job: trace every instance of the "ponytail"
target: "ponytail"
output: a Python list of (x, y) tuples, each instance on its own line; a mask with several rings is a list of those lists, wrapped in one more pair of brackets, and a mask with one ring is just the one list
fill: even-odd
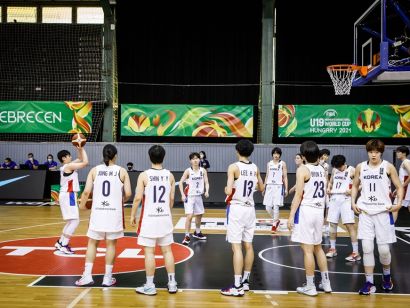
[(111, 144), (108, 144), (104, 146), (103, 151), (103, 159), (106, 166), (108, 166), (110, 161), (114, 158), (117, 153), (117, 150), (115, 146)]

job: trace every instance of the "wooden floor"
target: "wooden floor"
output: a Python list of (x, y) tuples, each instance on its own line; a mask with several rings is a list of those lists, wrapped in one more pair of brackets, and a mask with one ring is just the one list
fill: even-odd
[[(218, 291), (182, 290), (174, 295), (170, 295), (164, 290), (159, 290), (158, 295), (151, 297), (136, 294), (133, 289), (125, 289), (113, 288), (106, 290), (99, 288), (51, 287), (28, 287), (39, 277), (18, 275), (0, 274), (0, 307), (204, 307), (208, 306), (219, 307), (270, 307), (277, 306), (300, 307), (329, 307), (333, 306), (342, 307), (410, 307), (410, 296), (382, 294), (383, 295), (361, 296), (354, 294), (321, 294), (314, 298), (304, 296), (291, 292), (284, 294), (277, 294), (273, 292), (259, 293), (250, 292), (241, 298), (231, 298), (220, 295)], [(56, 206), (35, 207), (29, 206), (0, 206), (0, 241), (30, 238), (54, 236), (59, 235), (64, 224), (61, 218), (60, 209)], [(81, 223), (76, 233), (80, 235), (86, 233), (88, 212), (81, 212)], [(224, 213), (224, 208), (207, 210), (207, 217), (222, 217)], [(175, 223), (183, 214), (182, 209), (173, 209)], [(264, 211), (258, 211), (258, 218), (266, 217)], [(126, 222), (128, 223), (130, 209), (126, 207)], [(127, 231), (134, 231), (127, 224)], [(286, 217), (287, 211), (282, 215)]]

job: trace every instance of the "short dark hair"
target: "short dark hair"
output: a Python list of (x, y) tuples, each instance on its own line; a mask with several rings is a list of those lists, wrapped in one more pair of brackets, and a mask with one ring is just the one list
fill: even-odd
[(128, 162), (127, 165), (128, 166), (133, 166), (133, 163), (132, 162)]
[(407, 156), (408, 156), (410, 152), (409, 153), (409, 148), (406, 146), (400, 146), (396, 148), (396, 152), (406, 153), (404, 154)]
[(327, 149), (321, 149), (319, 152), (319, 157), (321, 157), (326, 154), (326, 155), (330, 156), (330, 151)]
[(51, 157), (52, 160), (54, 158), (52, 154), (48, 154), (47, 156), (48, 157), (46, 158)]
[(62, 150), (58, 152), (57, 155), (58, 158), (61, 163), (63, 162), (63, 157), (65, 157), (71, 155), (69, 151), (65, 150)]
[(11, 158), (10, 157), (6, 157), (5, 160), (5, 161), (10, 162), (11, 162)]
[(250, 140), (245, 139), (241, 139), (243, 140), (238, 141), (235, 147), (235, 148), (240, 155), (245, 157), (249, 157), (252, 153), (254, 149), (254, 145), (253, 144)]
[(200, 154), (196, 152), (193, 152), (189, 154), (189, 160), (191, 160), (196, 157), (197, 158), (199, 159), (200, 158)]
[(384, 142), (380, 141), (382, 140), (376, 139), (370, 139), (366, 144), (366, 151), (368, 152), (373, 151), (377, 151), (381, 153), (385, 153), (384, 152), (385, 147)]
[(163, 162), (164, 158), (166, 153), (164, 148), (160, 145), (155, 145), (151, 147), (148, 152), (150, 159), (151, 162), (155, 164), (159, 164)]
[(332, 157), (331, 162), (331, 166), (335, 168), (339, 168), (345, 164), (346, 163), (346, 159), (345, 156), (341, 155), (336, 155)]
[(277, 153), (278, 154), (281, 156), (282, 154), (282, 150), (278, 147), (276, 147), (272, 149), (271, 154), (273, 157), (273, 154)]
[(302, 143), (300, 147), (300, 151), (305, 158), (307, 162), (312, 163), (316, 163), (320, 156), (320, 153), (318, 145), (313, 141), (306, 141)]
[(30, 156), (34, 157), (34, 154), (32, 153), (28, 153), (28, 156)]
[(203, 154), (203, 158), (206, 159), (206, 153), (203, 151), (198, 152), (201, 154), (202, 153)]
[(103, 157), (105, 165), (107, 166), (109, 165), (109, 161), (113, 159), (117, 153), (118, 152), (116, 147), (115, 146), (111, 144), (108, 144), (104, 146), (103, 151)]

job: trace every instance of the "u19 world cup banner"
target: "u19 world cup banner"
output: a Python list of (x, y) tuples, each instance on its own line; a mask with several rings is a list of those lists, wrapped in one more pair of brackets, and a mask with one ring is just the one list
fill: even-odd
[(203, 105), (169, 104), (121, 104), (121, 136), (161, 136), (184, 137), (253, 137), (253, 105)]
[(279, 137), (365, 137), (406, 138), (410, 136), (410, 105), (278, 105), (278, 133)]
[(47, 133), (51, 134), (60, 133), (72, 133), (76, 132), (91, 133), (92, 129), (92, 102), (55, 101), (0, 101), (0, 133)]

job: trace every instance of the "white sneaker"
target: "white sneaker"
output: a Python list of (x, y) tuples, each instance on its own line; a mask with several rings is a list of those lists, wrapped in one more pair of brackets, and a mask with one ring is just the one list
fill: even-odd
[(177, 282), (175, 281), (171, 282), (168, 282), (167, 286), (168, 290), (169, 293), (172, 294), (177, 293), (178, 289), (177, 286)]
[(157, 294), (156, 287), (155, 289), (155, 284), (150, 285), (144, 284), (144, 285), (135, 289), (136, 292), (140, 294), (143, 294), (152, 296)]
[(328, 258), (332, 258), (336, 256), (337, 256), (337, 250), (334, 248), (330, 248), (326, 254), (327, 259)]
[(105, 274), (103, 279), (102, 286), (105, 287), (110, 287), (116, 284), (116, 278), (115, 278), (111, 276), (105, 276)]
[(317, 296), (318, 294), (315, 286), (308, 286), (305, 284), (301, 287), (299, 287), (296, 289), (297, 293), (306, 295), (311, 296)]
[(249, 291), (250, 289), (249, 282), (247, 279), (242, 282), (242, 286), (244, 291)]
[(54, 245), (54, 247), (57, 249), (55, 250), (60, 250), (62, 246), (62, 245), (58, 239), (57, 241)]
[(77, 286), (89, 286), (94, 284), (94, 282), (91, 275), (86, 275), (88, 276), (83, 276), (78, 280), (75, 282), (76, 287)]
[(228, 296), (232, 296), (239, 297), (244, 295), (244, 291), (242, 285), (238, 287), (237, 287), (234, 285), (231, 286), (227, 288), (221, 289), (221, 294)]
[(320, 282), (318, 287), (319, 289), (324, 291), (326, 293), (330, 293), (332, 292), (331, 283), (330, 285), (330, 280), (323, 281), (322, 279), (322, 282)]
[(59, 249), (59, 251), (65, 254), (70, 255), (74, 254), (74, 252), (68, 244), (64, 246), (62, 245)]

